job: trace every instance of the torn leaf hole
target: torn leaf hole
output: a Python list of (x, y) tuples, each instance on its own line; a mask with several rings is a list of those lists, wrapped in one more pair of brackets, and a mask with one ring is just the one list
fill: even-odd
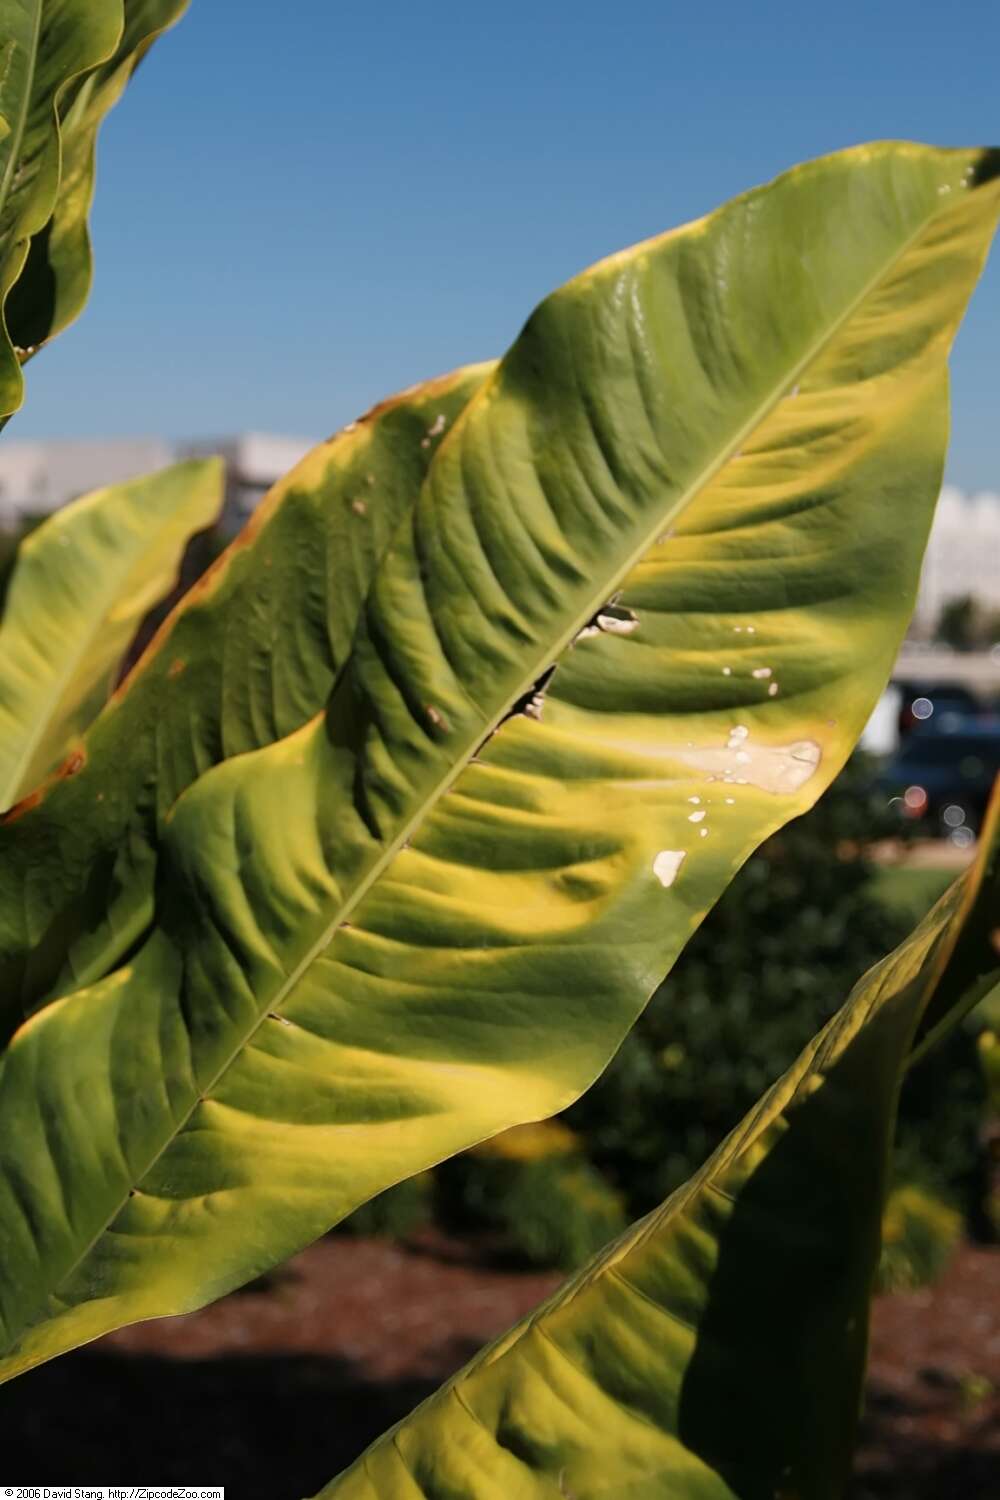
[(541, 720), (544, 707), (545, 695), (556, 668), (555, 663), (544, 671), (530, 688), (516, 700), (491, 733), (477, 748), (476, 755), (481, 751), (495, 732), (507, 721), (520, 715)]
[(617, 602), (621, 594), (615, 594), (607, 603), (603, 605), (577, 634), (574, 643), (592, 636), (604, 633), (620, 635), (630, 635), (638, 628), (639, 620), (633, 611)]

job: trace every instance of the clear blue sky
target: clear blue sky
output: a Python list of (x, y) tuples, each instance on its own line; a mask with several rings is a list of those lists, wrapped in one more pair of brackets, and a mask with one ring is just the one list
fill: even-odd
[[(425, 376), (503, 351), (540, 296), (605, 253), (691, 218), (803, 158), (869, 139), (902, 136), (948, 145), (1000, 144), (1000, 7), (996, 1), (844, 0), (836, 6), (754, 0), (705, 0), (700, 4), (506, 0), (502, 5), (305, 0), (279, 7), (261, 0), (195, 0), (179, 27), (155, 47), (102, 134), (94, 228), (97, 264), (94, 295), (82, 320), (28, 368), (28, 404), (8, 437), (153, 433), (204, 436), (251, 428), (321, 437), (380, 397)], [(954, 424), (949, 476), (964, 487), (1000, 489), (1000, 258), (997, 254), (977, 295), (954, 359)]]

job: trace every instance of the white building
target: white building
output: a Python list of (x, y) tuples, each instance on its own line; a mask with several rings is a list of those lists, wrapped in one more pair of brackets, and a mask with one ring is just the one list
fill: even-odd
[(91, 490), (163, 468), (172, 461), (173, 453), (167, 442), (157, 438), (137, 438), (109, 441), (12, 441), (0, 443), (0, 526), (10, 529), (25, 519), (49, 514), (76, 497)]
[(223, 529), (230, 533), (238, 531), (272, 485), (300, 461), (314, 445), (312, 441), (284, 436), (251, 432), (231, 437), (187, 443), (177, 447), (177, 457), (220, 455), (225, 460), (227, 473), (226, 498), (223, 513)]
[(235, 533), (269, 487), (300, 460), (313, 444), (304, 439), (255, 433), (248, 433), (211, 441), (170, 443), (160, 438), (135, 438), (102, 440), (0, 441), (0, 528), (10, 529), (23, 519), (47, 515), (78, 496), (97, 488), (149, 473), (186, 457), (218, 453), (226, 460), (227, 480), (223, 527)]
[(987, 608), (1000, 609), (1000, 494), (983, 492), (968, 497), (953, 486), (944, 486), (940, 497), (925, 558), (914, 622), (913, 634), (926, 636), (934, 629), (944, 603), (969, 594)]
[[(222, 527), (231, 534), (238, 530), (271, 485), (299, 461), (313, 444), (304, 439), (251, 432), (212, 440), (172, 443), (160, 438), (0, 442), (0, 528), (9, 529), (23, 518), (48, 514), (82, 493), (164, 467), (171, 462), (192, 455), (222, 454), (227, 464), (227, 489)], [(946, 601), (971, 593), (982, 605), (1000, 610), (1000, 494), (984, 492), (968, 497), (950, 485), (942, 490), (924, 564), (912, 633), (916, 639), (929, 636)]]

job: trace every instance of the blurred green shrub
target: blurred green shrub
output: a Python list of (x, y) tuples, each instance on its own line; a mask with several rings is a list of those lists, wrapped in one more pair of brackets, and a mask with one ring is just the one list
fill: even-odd
[(627, 1223), (620, 1194), (615, 1193), (601, 1174), (583, 1158), (547, 1158), (500, 1176), (495, 1202), (498, 1224), (513, 1250), (531, 1265), (572, 1270), (585, 1262), (603, 1246), (624, 1231)]
[(990, 1116), (1000, 1116), (1000, 1037), (992, 1025), (986, 1025), (977, 1038), (977, 1050), (985, 1086)]
[(626, 1228), (623, 1199), (583, 1156), (579, 1139), (559, 1120), (514, 1128), (441, 1167), (438, 1174), (441, 1209), (447, 1225), (459, 1229), (473, 1228), (492, 1232), (501, 1248), (527, 1264), (572, 1270)]
[(881, 1254), (877, 1277), (877, 1290), (885, 1292), (909, 1291), (932, 1283), (942, 1273), (955, 1249), (962, 1232), (962, 1215), (941, 1197), (926, 1187), (915, 1183), (902, 1183), (891, 1190), (883, 1218)]
[(404, 1239), (430, 1223), (434, 1216), (434, 1185), (432, 1172), (424, 1172), (403, 1181), (364, 1203), (338, 1226), (338, 1231), (360, 1237)]

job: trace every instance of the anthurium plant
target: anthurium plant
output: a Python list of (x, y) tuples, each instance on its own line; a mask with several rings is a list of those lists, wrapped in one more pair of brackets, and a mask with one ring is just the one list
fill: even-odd
[[(598, 1076), (699, 922), (758, 843), (814, 803), (842, 767), (888, 677), (909, 618), (946, 453), (948, 352), (1000, 212), (1000, 153), (881, 142), (810, 162), (684, 226), (605, 260), (544, 300), (504, 358), (408, 389), (344, 428), (282, 480), (229, 549), (180, 603), (122, 684), (103, 702), (139, 616), (168, 587), (187, 539), (218, 506), (219, 470), (198, 463), (86, 499), (35, 535), (13, 576), (0, 650), (0, 1250), (0, 1378), (134, 1320), (191, 1310), (263, 1273), (381, 1190), (478, 1141), (565, 1108)], [(896, 1092), (919, 1030), (925, 1047), (996, 981), (994, 821), (977, 864), (897, 953), (860, 984), (831, 1024), (696, 1177), (324, 1493), (372, 1496), (834, 1496), (849, 1460)], [(13, 6), (21, 81), (7, 118), (7, 319), (49, 338), (82, 295), (94, 132), (138, 55), (181, 6), (49, 5)], [(41, 314), (39, 285), (61, 289)]]

